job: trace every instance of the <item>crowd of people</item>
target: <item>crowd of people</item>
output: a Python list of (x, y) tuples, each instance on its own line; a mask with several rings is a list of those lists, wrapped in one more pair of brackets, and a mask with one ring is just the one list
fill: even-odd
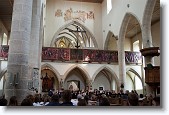
[[(5, 96), (1, 97), (0, 100), (0, 106), (106, 106), (117, 105), (111, 102), (112, 99), (118, 99), (118, 107), (119, 105), (121, 106), (160, 106), (160, 98), (159, 96), (153, 97), (152, 95), (146, 96), (145, 96), (142, 94), (138, 95), (136, 91), (131, 91), (130, 93), (127, 89), (124, 94), (122, 90), (118, 93), (117, 93), (114, 91), (104, 91), (94, 90), (93, 92), (87, 91), (79, 91), (63, 90), (55, 92), (54, 93), (51, 89), (48, 93), (41, 94), (37, 93), (34, 95), (27, 95), (22, 101), (20, 104), (18, 103), (17, 98), (16, 96), (12, 96), (10, 99), (10, 100), (5, 99)], [(123, 100), (127, 101), (125, 105), (123, 104)], [(140, 103), (141, 101), (141, 105)]]

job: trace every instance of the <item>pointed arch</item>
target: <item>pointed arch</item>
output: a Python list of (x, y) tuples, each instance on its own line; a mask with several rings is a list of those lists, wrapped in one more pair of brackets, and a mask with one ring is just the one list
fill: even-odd
[(51, 65), (47, 63), (46, 63), (41, 66), (41, 70), (45, 69), (46, 67), (50, 68), (50, 70), (54, 72), (58, 80), (59, 80), (60, 75), (58, 71)]
[(120, 86), (120, 84), (124, 84), (127, 85), (125, 84), (126, 82), (126, 67), (125, 67), (126, 65), (124, 57), (125, 57), (125, 49), (124, 47), (126, 34), (128, 27), (128, 25), (130, 21), (131, 17), (133, 17), (137, 20), (139, 25), (140, 25), (140, 21), (138, 17), (134, 14), (130, 12), (127, 12), (124, 16), (120, 29), (119, 33), (118, 46), (118, 51), (119, 67), (120, 67), (119, 70), (119, 78), (121, 83), (118, 85)]
[(131, 72), (135, 74), (140, 80), (142, 84), (142, 88), (144, 88), (144, 82), (142, 77), (132, 68), (127, 68), (126, 72), (130, 71)]
[(129, 71), (133, 73), (138, 76), (141, 81), (142, 81), (142, 79), (140, 75), (132, 68), (127, 68), (126, 72), (127, 71)]
[(84, 25), (79, 22), (75, 21), (71, 21), (73, 22), (70, 22), (59, 28), (58, 30), (54, 35), (51, 42), (50, 46), (53, 47), (58, 35), (59, 35), (60, 32), (71, 25), (75, 24), (79, 26), (85, 30), (89, 35), (89, 37), (90, 35), (93, 42), (95, 48), (98, 48), (98, 45), (96, 40), (93, 34), (91, 33), (93, 32), (89, 32), (91, 31), (84, 26)]
[[(97, 75), (99, 74), (99, 72), (101, 72), (102, 70), (105, 70), (108, 71), (112, 76), (114, 78), (117, 85), (119, 84), (119, 80), (115, 72), (110, 67), (107, 66), (106, 65), (99, 68), (99, 69), (97, 69), (97, 71), (93, 74), (93, 76), (92, 76), (92, 83), (95, 79)], [(116, 89), (119, 90), (119, 89)], [(118, 87), (117, 87), (118, 88)]]
[(133, 17), (137, 20), (140, 27), (141, 27), (140, 24), (141, 26), (141, 22), (138, 17), (134, 14), (130, 12), (127, 12), (124, 17), (123, 19), (119, 33), (119, 37), (120, 39), (119, 40), (121, 41), (120, 44), (121, 42), (120, 46), (123, 45), (124, 45), (124, 41), (127, 29), (129, 22), (131, 18), (132, 17)]
[(108, 48), (110, 40), (110, 38), (111, 40), (113, 36), (113, 39), (117, 40), (117, 39), (113, 33), (114, 32), (109, 31), (107, 34), (107, 35), (104, 45), (104, 50), (108, 50), (110, 48)]
[(78, 69), (81, 71), (88, 83), (90, 81), (90, 77), (87, 71), (82, 67), (78, 65), (74, 65), (68, 69), (65, 73), (64, 76), (64, 81), (66, 79), (69, 73), (73, 70), (77, 68)]

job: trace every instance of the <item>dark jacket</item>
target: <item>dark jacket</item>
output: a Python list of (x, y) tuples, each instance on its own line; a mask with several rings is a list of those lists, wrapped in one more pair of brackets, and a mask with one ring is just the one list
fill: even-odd
[(60, 105), (63, 106), (74, 106), (72, 102), (64, 102)]
[(45, 106), (60, 106), (60, 103), (56, 102), (50, 102), (50, 103)]

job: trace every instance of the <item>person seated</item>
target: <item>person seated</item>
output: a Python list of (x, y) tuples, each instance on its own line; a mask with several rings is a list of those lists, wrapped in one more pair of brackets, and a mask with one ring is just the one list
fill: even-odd
[(9, 106), (17, 106), (18, 104), (18, 102), (16, 96), (12, 96), (10, 99), (8, 107)]
[(48, 102), (50, 103), (45, 106), (59, 106), (60, 105), (59, 101), (59, 97), (58, 94), (53, 94), (51, 98), (51, 102)]
[(33, 106), (44, 106), (40, 104), (40, 98), (37, 94), (34, 99)]
[(71, 101), (72, 97), (71, 92), (70, 90), (64, 90), (61, 97), (63, 102), (62, 104), (61, 102), (61, 106), (73, 106), (73, 103)]
[(6, 100), (3, 96), (1, 99), (0, 97), (0, 106), (7, 106), (8, 100), (7, 102), (7, 98)]
[(100, 99), (99, 106), (110, 106), (110, 103), (107, 97), (103, 97)]
[(138, 100), (138, 95), (136, 93), (132, 92), (131, 91), (128, 95), (128, 105), (131, 106), (138, 106), (139, 105), (138, 102), (139, 98)]
[(160, 106), (160, 96), (157, 96), (153, 98), (152, 102), (152, 106)]
[(77, 105), (80, 106), (87, 106), (87, 103), (85, 99), (79, 99)]
[(32, 100), (28, 98), (26, 98), (21, 102), (21, 106), (33, 106)]

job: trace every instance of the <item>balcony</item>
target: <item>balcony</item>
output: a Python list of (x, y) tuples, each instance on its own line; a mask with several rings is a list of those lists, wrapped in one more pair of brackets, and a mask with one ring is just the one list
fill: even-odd
[[(75, 63), (79, 62), (84, 63), (105, 63), (109, 64), (118, 63), (118, 51), (107, 50), (103, 50), (85, 49), (77, 49), (63, 48), (47, 47), (43, 47), (42, 50), (42, 61), (51, 62), (58, 62), (67, 63), (65, 62)], [(125, 58), (126, 64), (142, 64), (142, 56), (140, 52), (135, 52), (125, 51)], [(9, 46), (5, 45), (4, 45), (0, 47), (0, 59), (3, 60), (7, 60), (8, 58), (8, 54)]]

